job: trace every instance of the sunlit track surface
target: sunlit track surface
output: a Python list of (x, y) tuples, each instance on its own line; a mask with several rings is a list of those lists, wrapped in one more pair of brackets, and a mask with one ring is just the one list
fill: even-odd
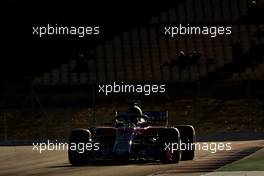
[(196, 173), (211, 172), (227, 164), (231, 163), (251, 154), (260, 149), (262, 148), (260, 147), (246, 147), (239, 150), (232, 151), (226, 152), (220, 152), (213, 155), (211, 155), (192, 161), (188, 161), (183, 163), (179, 163), (173, 170), (165, 171), (161, 171), (151, 175), (161, 175), (166, 174), (166, 175), (170, 174), (185, 173)]
[(263, 147), (264, 143), (264, 140), (258, 140), (256, 141), (247, 141), (233, 142), (231, 151), (223, 152), (224, 151), (213, 154), (207, 151), (196, 151), (196, 158), (192, 161), (182, 161), (178, 164), (162, 164), (158, 162), (130, 163), (131, 164), (104, 163), (80, 167), (72, 167), (68, 162), (66, 151), (46, 152), (40, 154), (36, 151), (32, 151), (32, 146), (16, 147), (0, 147), (0, 175), (18, 175), (22, 176), (27, 175), (49, 175), (53, 176), (58, 175), (67, 175), (90, 176), (96, 176), (100, 175), (107, 176), (119, 176), (124, 175), (128, 176), (163, 175), (186, 175), (187, 172), (190, 175), (210, 172), (226, 164), (242, 158), (250, 154)]

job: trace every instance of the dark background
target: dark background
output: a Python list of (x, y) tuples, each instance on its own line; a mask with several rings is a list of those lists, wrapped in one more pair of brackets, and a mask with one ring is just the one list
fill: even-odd
[[(141, 26), (148, 23), (150, 17), (158, 13), (164, 9), (164, 11), (173, 6), (173, 3), (163, 3), (159, 2), (143, 3), (140, 1), (107, 2), (101, 1), (92, 2), (88, 1), (74, 1), (70, 2), (66, 1), (44, 1), (36, 2), (28, 1), (24, 2), (11, 0), (1, 2), (0, 12), (1, 20), (1, 39), (2, 43), (1, 62), (1, 74), (7, 82), (16, 79), (21, 80), (21, 78), (29, 77), (39, 74), (55, 65), (68, 60), (73, 50), (83, 48), (88, 49), (93, 48), (98, 44), (133, 27)], [(51, 36), (40, 38), (32, 35), (32, 26), (46, 26), (47, 24), (70, 25), (76, 26), (81, 25), (87, 26), (92, 25), (99, 25), (101, 33), (100, 36), (94, 36), (81, 38), (75, 37)]]
[[(86, 128), (91, 126), (102, 125), (102, 123), (112, 121), (113, 113), (117, 110), (126, 110), (126, 100), (141, 100), (143, 110), (168, 110), (170, 114), (170, 124), (189, 124), (194, 125), (198, 134), (210, 134), (224, 132), (248, 131), (263, 132), (264, 117), (263, 80), (249, 80), (242, 77), (237, 80), (232, 79), (233, 73), (246, 73), (246, 69), (252, 67), (253, 71), (262, 61), (255, 63), (256, 52), (249, 52), (250, 42), (242, 43), (243, 48), (238, 51), (242, 53), (235, 62), (227, 63), (224, 68), (218, 69), (195, 81), (187, 82), (182, 81), (168, 82), (166, 94), (162, 94), (147, 96), (140, 94), (114, 94), (110, 96), (105, 96), (96, 92), (96, 85), (92, 84), (49, 84), (32, 84), (35, 78), (42, 77), (44, 72), (48, 73), (54, 68), (59, 68), (63, 64), (67, 64), (70, 60), (74, 60), (73, 51), (94, 49), (98, 46), (103, 46), (105, 41), (112, 41), (114, 37), (134, 28), (152, 27), (149, 23), (152, 17), (158, 16), (163, 12), (168, 12), (168, 8), (176, 8), (180, 0), (172, 2), (164, 1), (155, 2), (129, 1), (98, 1), (94, 2), (88, 1), (41, 1), (1, 0), (0, 5), (0, 39), (1, 43), (0, 58), (0, 141), (42, 139), (67, 139), (72, 128)], [(32, 35), (32, 26), (47, 26), (47, 24), (66, 26), (88, 26), (93, 25), (100, 26), (101, 35), (82, 38), (65, 36), (46, 36), (42, 38)], [(234, 21), (229, 21), (225, 19), (221, 20), (225, 25), (244, 26), (263, 24), (263, 7), (259, 8), (251, 4), (249, 0), (247, 14)], [(202, 39), (203, 54), (210, 50), (227, 46), (225, 41), (220, 42), (222, 46), (214, 47), (212, 41)], [(213, 64), (209, 62), (217, 59), (201, 55), (206, 61), (206, 69)], [(239, 39), (243, 34), (252, 39), (248, 31), (244, 32), (239, 28), (237, 35)], [(187, 49), (187, 38), (181, 38), (182, 48)], [(133, 73), (137, 72), (137, 65), (133, 64)], [(217, 21), (208, 21), (214, 25), (220, 25)], [(198, 23), (209, 25), (206, 20)], [(235, 41), (231, 38), (230, 47)], [(224, 2), (240, 2), (234, 0)], [(203, 6), (203, 14), (205, 14), (205, 6)], [(219, 58), (225, 58), (224, 53)], [(177, 72), (182, 77), (182, 73)], [(221, 10), (223, 16), (224, 10)]]

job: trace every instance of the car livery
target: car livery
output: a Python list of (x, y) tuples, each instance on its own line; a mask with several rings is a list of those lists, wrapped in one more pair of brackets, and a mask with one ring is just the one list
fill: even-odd
[(149, 160), (158, 160), (164, 163), (177, 163), (181, 160), (192, 160), (194, 157), (194, 149), (182, 150), (178, 147), (173, 149), (170, 144), (176, 144), (185, 143), (191, 145), (195, 142), (195, 133), (194, 128), (190, 125), (181, 125), (169, 127), (168, 124), (168, 111), (156, 112), (142, 112), (137, 103), (133, 103), (128, 106), (127, 112), (116, 112), (115, 117), (115, 121), (111, 127), (103, 126), (94, 127), (89, 129), (76, 129), (72, 130), (69, 140), (69, 144), (95, 144), (99, 144), (99, 150), (87, 150), (84, 152), (78, 152), (78, 150), (69, 147), (68, 154), (69, 162), (73, 165), (81, 165), (93, 162), (99, 160), (124, 161), (128, 161), (132, 160), (136, 161)]

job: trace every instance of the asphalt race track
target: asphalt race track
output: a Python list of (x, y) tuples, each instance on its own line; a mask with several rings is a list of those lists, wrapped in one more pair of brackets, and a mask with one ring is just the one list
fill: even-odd
[(254, 141), (248, 141), (232, 142), (232, 150), (228, 151), (223, 151), (213, 154), (207, 151), (196, 151), (196, 158), (192, 161), (182, 161), (178, 164), (167, 164), (165, 165), (158, 162), (133, 163), (127, 164), (120, 164), (100, 163), (95, 165), (91, 165), (79, 167), (72, 167), (68, 162), (66, 151), (53, 151), (45, 152), (41, 154), (32, 150), (33, 146), (5, 147), (0, 147), (0, 175), (21, 175), (19, 176), (28, 175), (49, 175), (53, 176), (58, 175), (99, 176), (119, 176), (123, 175), (130, 176), (157, 175), (165, 175), (169, 174), (182, 175), (200, 175), (200, 174), (210, 172), (226, 164), (230, 163), (250, 154), (263, 147), (264, 147), (264, 140), (256, 140)]

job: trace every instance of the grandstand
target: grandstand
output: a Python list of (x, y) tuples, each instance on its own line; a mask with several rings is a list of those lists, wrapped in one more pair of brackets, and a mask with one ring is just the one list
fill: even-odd
[[(144, 26), (136, 27), (131, 26), (130, 31), (125, 31), (118, 36), (114, 36), (112, 40), (105, 41), (103, 45), (96, 46), (93, 52), (95, 57), (86, 58), (85, 65), (86, 69), (79, 70), (74, 68), (80, 63), (79, 59), (71, 59), (68, 63), (64, 63), (59, 67), (53, 69), (34, 79), (34, 85), (68, 85), (102, 83), (117, 81), (136, 82), (165, 82), (169, 83), (178, 82), (194, 82), (203, 79), (220, 71), (222, 71), (228, 66), (235, 64), (233, 55), (232, 46), (236, 41), (241, 41), (243, 48), (249, 48), (251, 40), (256, 39), (255, 33), (259, 31), (264, 31), (264, 24), (257, 22), (248, 20), (251, 6), (250, 2), (246, 0), (237, 0), (233, 1), (225, 0), (186, 0), (179, 4), (174, 8), (170, 8), (167, 12), (163, 12), (151, 18), (148, 24)], [(176, 39), (161, 37), (160, 28), (163, 24), (176, 24), (174, 23), (213, 25), (232, 25), (232, 36), (220, 36), (213, 38), (202, 36), (181, 36)], [(194, 51), (198, 51), (201, 55), (197, 64), (194, 64), (183, 68), (178, 64), (163, 66), (163, 63), (172, 60), (178, 61), (178, 55), (181, 51), (190, 54)], [(243, 70), (235, 70), (227, 76), (221, 77), (221, 79), (243, 79), (250, 70), (245, 68), (245, 74)], [(256, 79), (263, 79), (263, 70), (261, 66), (256, 66), (257, 71), (253, 71), (251, 77), (256, 74)], [(260, 63), (263, 62), (263, 58)]]

